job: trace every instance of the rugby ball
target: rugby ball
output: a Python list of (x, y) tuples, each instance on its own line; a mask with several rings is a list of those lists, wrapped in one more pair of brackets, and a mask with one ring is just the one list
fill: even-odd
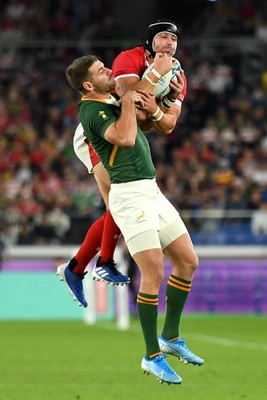
[[(158, 98), (163, 97), (169, 93), (170, 91), (170, 86), (169, 88), (170, 81), (176, 77), (175, 73), (180, 71), (181, 70), (181, 66), (179, 60), (174, 60), (176, 61), (172, 69), (166, 74), (162, 76), (161, 77), (156, 85), (153, 90), (156, 97)], [(153, 68), (155, 63), (151, 63), (145, 71), (142, 77), (142, 80)]]

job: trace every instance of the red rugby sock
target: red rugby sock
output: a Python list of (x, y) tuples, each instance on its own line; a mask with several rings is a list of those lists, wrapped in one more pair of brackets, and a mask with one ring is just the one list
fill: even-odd
[(76, 274), (82, 275), (85, 269), (89, 263), (95, 256), (99, 252), (101, 244), (104, 226), (107, 213), (106, 213), (94, 222), (88, 230), (85, 238), (77, 253), (74, 258), (70, 261), (69, 266), (72, 271)]
[(109, 210), (106, 212), (106, 216), (104, 226), (100, 252), (101, 262), (104, 262), (109, 260), (110, 259), (114, 260), (114, 255), (115, 249), (120, 237), (121, 233), (120, 229), (118, 227), (113, 219), (113, 218)]

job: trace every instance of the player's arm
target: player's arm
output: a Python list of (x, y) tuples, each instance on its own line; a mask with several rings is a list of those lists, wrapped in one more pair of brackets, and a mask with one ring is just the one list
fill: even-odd
[(121, 113), (118, 119), (110, 125), (105, 131), (104, 138), (111, 143), (118, 146), (123, 147), (130, 147), (134, 146), (137, 133), (136, 105), (140, 100), (140, 96), (137, 92), (133, 91), (128, 91), (121, 97)]
[(127, 76), (119, 77), (116, 81), (116, 90), (117, 94), (121, 97), (127, 90), (145, 90), (151, 92), (158, 82), (162, 75), (164, 75), (172, 69), (172, 61), (171, 57), (167, 54), (161, 53), (157, 53), (154, 59), (154, 68), (149, 72), (145, 78), (141, 78), (137, 76)]
[(159, 132), (167, 135), (171, 133), (174, 129), (181, 113), (181, 107), (175, 104), (168, 109), (167, 109), (163, 112), (161, 108), (158, 106), (156, 110), (153, 114), (150, 114), (150, 118), (152, 125), (155, 130)]
[[(146, 132), (153, 128), (153, 127), (163, 133), (169, 134), (174, 128), (181, 113), (181, 109), (182, 101), (177, 100), (180, 96), (183, 97), (186, 91), (186, 81), (183, 70), (176, 73), (176, 79), (171, 80), (170, 86), (171, 90), (169, 94), (159, 102), (159, 106), (163, 113), (167, 114), (167, 118), (164, 118), (162, 122), (152, 121), (150, 117), (145, 110), (137, 110), (137, 115), (138, 123), (142, 130)], [(150, 92), (146, 89), (140, 89), (140, 92)], [(177, 106), (170, 111), (169, 110), (173, 105)], [(145, 80), (143, 78), (140, 82), (140, 83)], [(149, 93), (153, 92), (153, 88), (151, 92)]]
[(187, 81), (183, 70), (176, 72), (176, 79), (172, 79), (169, 86), (170, 86), (170, 92), (162, 99), (161, 104), (161, 108), (162, 110), (170, 108), (174, 103), (181, 105), (182, 102), (186, 94), (187, 88)]
[(167, 108), (164, 107), (164, 111), (159, 107), (161, 106), (157, 104), (156, 99), (153, 93), (149, 93), (145, 91), (138, 91), (142, 99), (143, 108), (146, 112), (149, 117), (150, 124), (155, 130), (166, 135), (170, 134), (173, 130), (176, 124), (181, 112), (181, 107), (174, 103), (171, 107)]
[[(181, 113), (182, 102), (186, 93), (186, 80), (183, 69), (182, 71), (176, 73), (176, 79), (171, 80), (170, 86), (171, 90), (169, 94), (162, 99), (159, 104), (159, 110), (157, 109), (158, 112), (155, 116), (155, 112), (150, 118), (154, 128), (161, 133), (168, 134), (172, 132), (176, 125)], [(164, 113), (161, 116), (161, 110)]]

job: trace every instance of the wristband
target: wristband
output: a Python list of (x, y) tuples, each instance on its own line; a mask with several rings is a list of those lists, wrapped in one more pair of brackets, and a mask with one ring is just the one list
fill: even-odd
[(165, 97), (161, 100), (161, 104), (166, 108), (169, 109), (171, 108), (174, 103), (175, 105), (176, 100), (174, 100), (170, 98), (167, 96)]
[(157, 122), (157, 121), (161, 120), (164, 114), (160, 109), (160, 113), (159, 117), (155, 118), (152, 117), (151, 119), (153, 122)]
[(148, 82), (154, 86), (155, 86), (158, 84), (154, 82), (146, 75), (145, 78)]
[(169, 101), (174, 104), (176, 102), (176, 98), (175, 100), (171, 98), (167, 95), (166, 97), (168, 100)]
[(154, 68), (151, 68), (153, 69), (149, 72), (152, 72), (159, 80), (161, 78), (161, 74)]
[(151, 115), (152, 119), (154, 117), (156, 117), (156, 116), (160, 111), (160, 109), (158, 105), (156, 112), (152, 114)]
[(163, 99), (162, 98), (161, 103), (166, 109), (170, 109), (172, 105), (172, 104), (169, 103), (167, 99)]

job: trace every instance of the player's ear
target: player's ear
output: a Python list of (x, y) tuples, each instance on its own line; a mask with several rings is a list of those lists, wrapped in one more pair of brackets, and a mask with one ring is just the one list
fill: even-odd
[(87, 90), (88, 91), (92, 91), (94, 89), (92, 83), (88, 81), (87, 82), (83, 82), (83, 88)]

